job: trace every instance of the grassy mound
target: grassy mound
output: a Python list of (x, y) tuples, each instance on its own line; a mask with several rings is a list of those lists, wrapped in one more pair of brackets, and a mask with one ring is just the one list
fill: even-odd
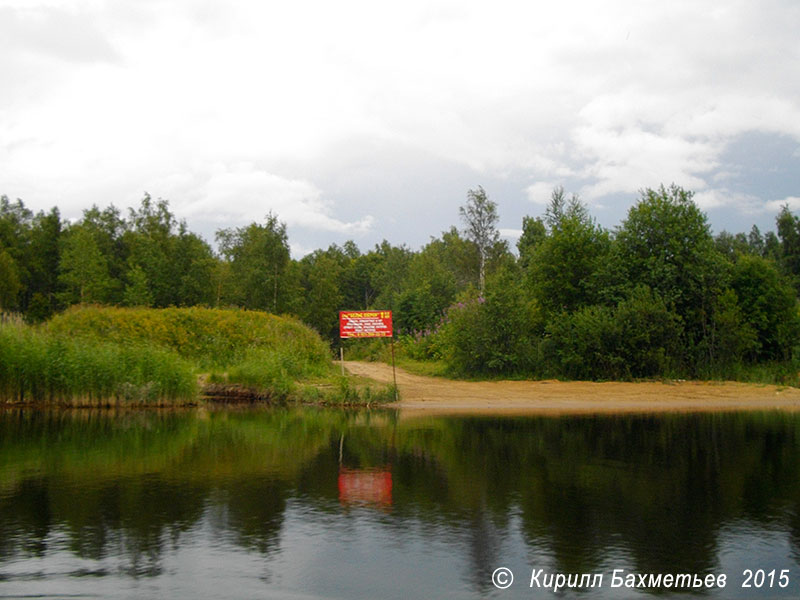
[(258, 311), (202, 308), (198, 307), (157, 309), (90, 306), (76, 306), (50, 320), (45, 327), (54, 334), (88, 337), (123, 344), (154, 344), (174, 350), (183, 357), (197, 362), (202, 369), (226, 368), (243, 360), (246, 355), (254, 350), (278, 350), (306, 363), (310, 368), (326, 366), (330, 363), (330, 351), (318, 334), (297, 320)]
[(39, 327), (29, 327), (19, 323), (0, 325), (0, 401), (59, 402), (73, 404), (159, 404), (197, 400), (199, 377), (211, 384), (204, 389), (218, 395), (279, 401), (294, 400), (321, 403), (362, 403), (392, 399), (394, 390), (375, 391), (364, 385), (340, 378), (333, 367), (329, 348), (318, 334), (297, 320), (256, 311), (191, 308), (158, 309), (81, 306), (72, 308)]

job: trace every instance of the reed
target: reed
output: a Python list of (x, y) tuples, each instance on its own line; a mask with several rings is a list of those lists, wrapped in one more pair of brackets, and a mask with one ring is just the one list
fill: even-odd
[(194, 400), (197, 395), (197, 383), (192, 364), (171, 351), (149, 345), (124, 345), (87, 338), (60, 336), (47, 331), (18, 324), (0, 324), (0, 400), (10, 402), (63, 403), (73, 405), (139, 404), (174, 403)]

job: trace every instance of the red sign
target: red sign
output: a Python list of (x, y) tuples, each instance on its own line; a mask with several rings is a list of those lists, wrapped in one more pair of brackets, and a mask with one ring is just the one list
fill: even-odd
[(384, 337), (392, 337), (393, 333), (392, 326), (392, 311), (340, 311), (340, 338), (361, 338)]

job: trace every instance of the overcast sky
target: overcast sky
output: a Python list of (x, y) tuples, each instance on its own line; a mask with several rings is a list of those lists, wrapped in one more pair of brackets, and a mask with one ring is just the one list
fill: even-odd
[(503, 231), (512, 236), (525, 215), (540, 215), (554, 185), (579, 194), (601, 225), (618, 226), (641, 189), (674, 182), (694, 191), (714, 230), (772, 229), (781, 204), (800, 210), (800, 8), (797, 0), (623, 0), (480, 2), (431, 0), (395, 2), (337, 0), (277, 2), (148, 0), (80, 1), (0, 0), (0, 191), (38, 211), (57, 205), (68, 219), (92, 205), (137, 206), (145, 191), (169, 201), (175, 213), (211, 242), (217, 228), (244, 225), (273, 211), (287, 224), (294, 255), (353, 238), (364, 250), (383, 239), (417, 248), (455, 223), (468, 190), (481, 185), (498, 205)]

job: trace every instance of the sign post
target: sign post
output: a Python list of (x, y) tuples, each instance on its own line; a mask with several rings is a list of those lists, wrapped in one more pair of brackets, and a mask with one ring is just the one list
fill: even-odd
[[(395, 392), (395, 399), (397, 399), (397, 389), (392, 318), (392, 310), (366, 310), (364, 311), (340, 311), (339, 315), (340, 329), (340, 339), (388, 337), (391, 341), (393, 377)], [(343, 373), (344, 372), (343, 359), (343, 349), (340, 345), (340, 355)]]

